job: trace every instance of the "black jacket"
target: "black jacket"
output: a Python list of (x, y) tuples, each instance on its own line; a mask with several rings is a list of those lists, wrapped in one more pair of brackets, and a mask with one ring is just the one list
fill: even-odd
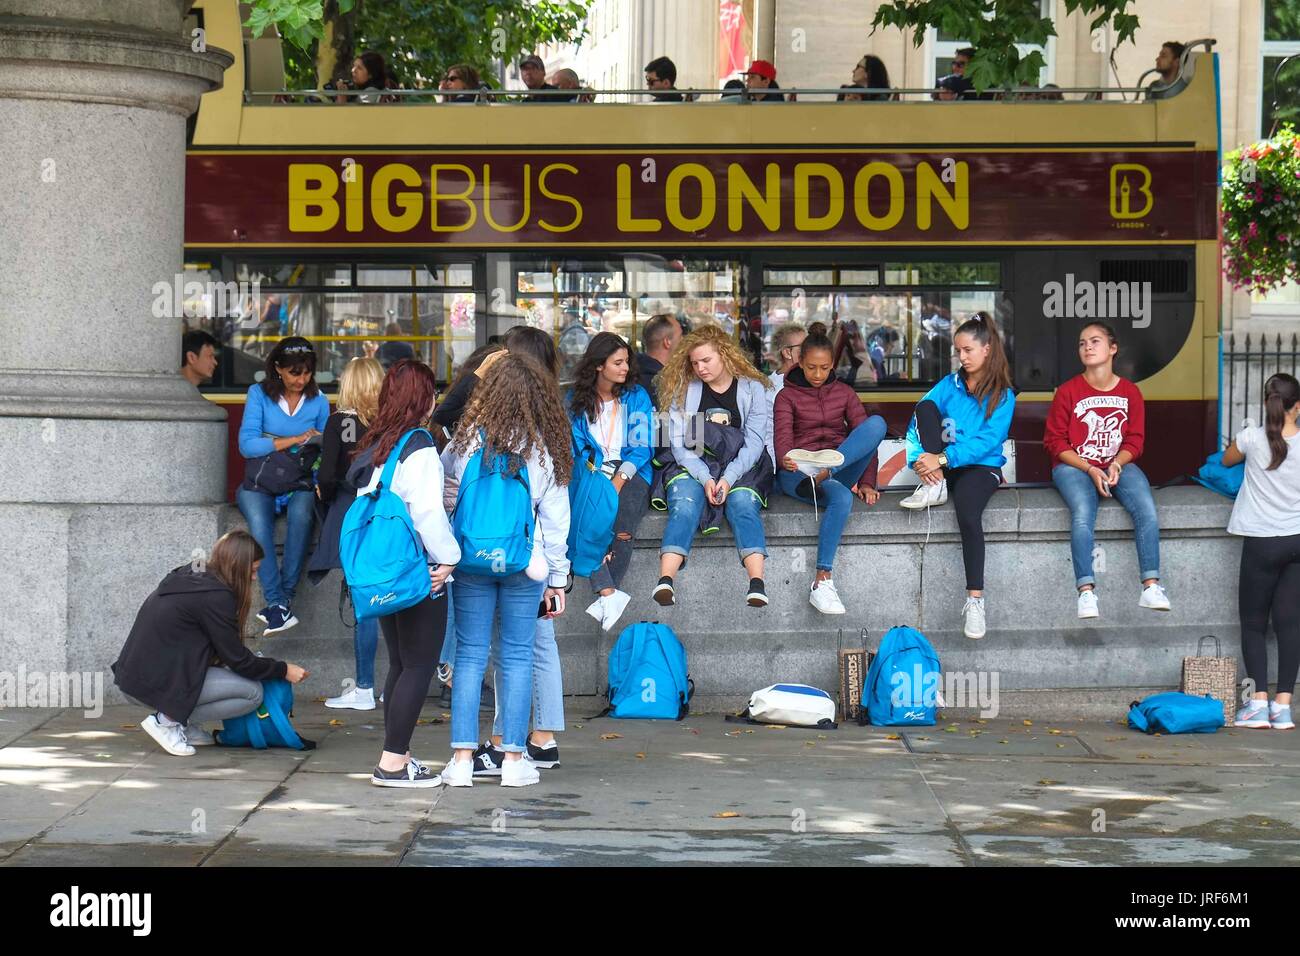
[[(445, 428), (448, 435), (454, 435), (457, 424), (479, 381), (478, 374), (471, 373), (463, 376), (436, 405), (432, 418), (434, 426)], [(435, 435), (438, 429), (434, 428)]]
[[(353, 414), (335, 411), (328, 419), (322, 439), (321, 463), (317, 475), (320, 497), (318, 501), (318, 513), (323, 510), (317, 547), (307, 563), (306, 571), (313, 584), (319, 584), (331, 569), (340, 568), (339, 541), (343, 518), (356, 496), (356, 488), (347, 479), (347, 473), (351, 465), (351, 454), (367, 430)], [(343, 431), (348, 420), (352, 420), (353, 442), (344, 441)]]
[(663, 369), (663, 364), (642, 352), (636, 354), (636, 365), (639, 383), (647, 392), (650, 396), (655, 408), (658, 408), (657, 393), (653, 381), (654, 377)]
[[(717, 481), (744, 444), (744, 430), (705, 421), (703, 429), (704, 452), (702, 456), (712, 478)], [(653, 464), (655, 468), (649, 499), (651, 506), (658, 510), (667, 510), (667, 487), (676, 478), (690, 479), (689, 472), (676, 462), (672, 449), (668, 447), (657, 451)], [(747, 489), (755, 494), (764, 509), (774, 484), (774, 470), (765, 447), (756, 464), (738, 480), (733, 491)], [(715, 505), (706, 499), (697, 530), (705, 535), (717, 532), (726, 506)]]
[(237, 674), (256, 681), (286, 677), (286, 662), (255, 656), (243, 642), (238, 631), (236, 596), (230, 588), (209, 572), (196, 573), (190, 565), (184, 565), (171, 571), (143, 604), (117, 661), (112, 666), (116, 684), (125, 694), (179, 722), (187, 722), (198, 701), (208, 669), (214, 658)]

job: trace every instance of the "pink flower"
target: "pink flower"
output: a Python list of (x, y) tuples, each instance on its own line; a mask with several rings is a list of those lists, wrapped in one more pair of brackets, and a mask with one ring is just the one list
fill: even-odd
[(1249, 237), (1255, 237), (1258, 233), (1258, 225), (1256, 221), (1251, 221), (1249, 224), (1247, 233)]

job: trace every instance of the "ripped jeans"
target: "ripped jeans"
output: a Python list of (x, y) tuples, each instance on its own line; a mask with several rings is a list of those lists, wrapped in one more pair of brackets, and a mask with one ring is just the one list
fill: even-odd
[[(609, 558), (588, 578), (594, 594), (598, 594), (606, 588), (618, 588), (626, 575), (632, 558), (635, 533), (647, 511), (649, 503), (649, 485), (638, 475), (634, 475), (627, 480), (619, 494), (618, 508), (614, 526), (614, 537), (609, 550)], [(626, 534), (627, 538), (620, 538), (619, 534)]]

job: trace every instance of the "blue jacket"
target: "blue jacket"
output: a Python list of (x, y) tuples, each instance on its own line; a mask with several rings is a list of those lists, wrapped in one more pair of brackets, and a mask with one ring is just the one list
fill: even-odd
[(239, 432), (239, 451), (244, 458), (249, 459), (271, 454), (274, 450), (273, 438), (294, 436), (313, 428), (323, 433), (329, 414), (329, 402), (325, 395), (319, 392), (314, 398), (304, 398), (293, 416), (287, 416), (277, 403), (267, 396), (260, 383), (256, 383), (248, 388), (247, 400)]
[[(737, 481), (758, 463), (766, 451), (772, 411), (771, 384), (743, 377), (738, 380), (737, 403), (742, 421), (744, 444), (725, 469), (722, 476), (730, 488), (735, 488)], [(688, 385), (683, 405), (675, 405), (669, 411), (669, 443), (677, 463), (702, 485), (712, 478), (707, 463), (687, 443), (697, 447), (703, 445), (691, 424), (701, 396), (704, 384), (698, 379), (692, 379)]]
[[(952, 419), (955, 438), (945, 449), (950, 468), (977, 465), (1000, 469), (1006, 462), (1002, 449), (1008, 434), (1015, 406), (1015, 396), (1011, 388), (1005, 391), (999, 406), (990, 417), (985, 418), (985, 405), (969, 393), (959, 372), (954, 372), (935, 385), (923, 398), (936, 403), (943, 419)], [(906, 452), (909, 467), (923, 452), (914, 415), (906, 435)]]
[[(649, 485), (652, 479), (651, 461), (654, 453), (654, 408), (649, 394), (639, 385), (633, 385), (619, 397), (625, 411), (626, 429), (620, 460), (635, 467), (635, 473)], [(591, 423), (585, 414), (573, 412), (570, 407), (572, 390), (565, 394), (565, 406), (568, 410), (576, 453), (581, 454), (584, 448), (590, 448), (594, 455), (593, 462), (598, 469), (604, 463), (600, 444), (591, 430)]]

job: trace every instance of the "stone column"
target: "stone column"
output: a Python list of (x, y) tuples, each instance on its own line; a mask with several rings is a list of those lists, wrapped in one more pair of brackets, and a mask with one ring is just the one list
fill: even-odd
[(222, 51), (195, 52), (183, 29), (188, 0), (0, 0), (0, 390), (0, 671), (99, 671), (115, 659), (140, 603), (166, 572), (215, 540), (225, 475), (226, 415), (180, 377), (180, 317), (154, 317), (154, 285), (181, 272), (186, 123), (203, 93), (220, 85), (233, 57)]

